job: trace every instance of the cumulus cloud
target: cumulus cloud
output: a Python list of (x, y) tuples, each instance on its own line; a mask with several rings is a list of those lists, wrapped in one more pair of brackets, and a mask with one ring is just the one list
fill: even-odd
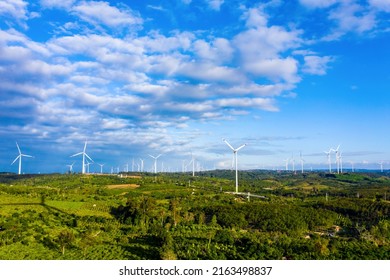
[(193, 47), (194, 45), (194, 50), (200, 59), (208, 60), (212, 61), (216, 63), (220, 63), (229, 62), (232, 58), (234, 50), (231, 45), (230, 41), (224, 38), (217, 38), (212, 41), (208, 42), (203, 39), (198, 40), (194, 42)]
[(390, 0), (368, 0), (369, 4), (373, 7), (379, 10), (380, 11), (390, 12)]
[(338, 30), (336, 31), (343, 33), (353, 31), (360, 33), (371, 30), (375, 27), (376, 23), (376, 18), (375, 14), (371, 11), (365, 9), (364, 7), (354, 3), (348, 3), (344, 5), (341, 5), (337, 8), (331, 11), (329, 17), (331, 20), (335, 20), (338, 24)]
[(90, 23), (94, 25), (98, 24), (102, 24), (109, 27), (122, 27), (132, 25), (139, 25), (143, 23), (142, 18), (136, 13), (126, 6), (121, 9), (116, 7), (111, 6), (108, 2), (94, 1), (83, 1), (73, 6), (71, 10), (78, 16), (85, 21)]
[(27, 13), (28, 13), (27, 9), (28, 3), (22, 0), (2, 0), (0, 3), (0, 15), (1, 15), (13, 18), (19, 20), (23, 20), (23, 21), (28, 19)]
[(219, 11), (221, 6), (223, 5), (224, 1), (225, 0), (205, 0), (207, 1), (210, 8), (214, 10)]
[(302, 69), (303, 72), (315, 75), (325, 75), (328, 68), (328, 64), (333, 60), (333, 58), (329, 56), (320, 57), (320, 56), (313, 55), (309, 55), (304, 57), (304, 65)]
[(284, 81), (290, 83), (295, 83), (300, 80), (297, 74), (298, 67), (298, 63), (295, 59), (291, 57), (280, 59), (281, 58), (264, 59), (259, 59), (255, 61), (246, 63), (245, 68), (247, 71), (258, 76), (264, 76), (274, 81)]

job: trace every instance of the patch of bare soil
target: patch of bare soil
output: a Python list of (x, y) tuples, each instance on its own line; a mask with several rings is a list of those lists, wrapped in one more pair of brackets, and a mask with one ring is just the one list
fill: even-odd
[(139, 185), (135, 184), (120, 184), (116, 185), (108, 185), (107, 188), (110, 189), (134, 189), (139, 187)]

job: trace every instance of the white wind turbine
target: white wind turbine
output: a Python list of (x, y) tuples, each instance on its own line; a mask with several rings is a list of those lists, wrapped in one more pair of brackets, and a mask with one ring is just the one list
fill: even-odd
[(287, 159), (283, 160), (285, 163), (285, 170), (288, 171), (288, 164), (290, 160), (288, 157)]
[(342, 153), (340, 150), (339, 155), (339, 160), (340, 168), (340, 172), (343, 173), (343, 166), (342, 157)]
[(339, 152), (340, 145), (337, 145), (339, 146), (335, 149), (330, 149), (335, 152), (336, 157), (337, 173), (339, 174), (341, 169), (340, 164), (341, 160), (340, 151)]
[(149, 155), (149, 156), (154, 159), (154, 173), (157, 173), (157, 160), (162, 154), (157, 155), (159, 156), (155, 156)]
[(84, 147), (83, 151), (73, 155), (70, 157), (76, 157), (74, 156), (82, 155), (82, 174), (85, 174), (86, 171), (85, 168), (87, 164), (85, 159), (86, 157), (93, 162), (93, 161), (86, 153), (87, 141), (85, 141)]
[(380, 165), (381, 171), (382, 173), (383, 171), (383, 163), (385, 162), (382, 161), (378, 163)]
[(324, 152), (327, 156), (329, 167), (329, 173), (331, 173), (331, 153), (333, 149), (331, 147), (328, 152), (324, 151)]
[(144, 170), (144, 160), (140, 158), (141, 166), (140, 167), (140, 171), (143, 172)]
[(18, 172), (19, 176), (22, 172), (22, 157), (28, 157), (32, 158), (34, 156), (23, 154), (22, 154), (18, 144), (16, 141), (16, 144), (19, 154), (14, 160), (11, 164), (12, 166), (19, 158), (19, 163)]
[(100, 173), (103, 174), (103, 166), (106, 164), (98, 164), (100, 167)]
[(192, 176), (195, 177), (195, 159), (192, 153), (191, 154), (191, 161), (186, 165), (186, 169), (188, 165), (192, 164)]
[(88, 160), (86, 164), (87, 168), (87, 174), (91, 173), (90, 172), (90, 168), (89, 167), (92, 163), (93, 162), (88, 162)]
[(74, 161), (71, 165), (67, 165), (68, 168), (69, 166), (69, 173), (72, 173), (73, 171), (73, 166), (75, 163)]
[(290, 160), (291, 160), (292, 164), (292, 170), (294, 174), (295, 172), (295, 161), (293, 153), (292, 156)]
[(351, 167), (351, 171), (354, 172), (355, 171), (354, 168), (354, 162), (352, 161), (350, 161)]
[(238, 193), (238, 158), (237, 154), (239, 150), (246, 146), (246, 144), (244, 144), (237, 148), (236, 149), (231, 146), (225, 139), (222, 140), (231, 148), (233, 152), (233, 156), (235, 160), (235, 164), (236, 180), (236, 184), (235, 182), (236, 189), (236, 193)]
[(300, 151), (300, 156), (301, 168), (301, 172), (303, 175), (304, 171), (304, 162), (305, 162), (302, 157), (302, 153)]

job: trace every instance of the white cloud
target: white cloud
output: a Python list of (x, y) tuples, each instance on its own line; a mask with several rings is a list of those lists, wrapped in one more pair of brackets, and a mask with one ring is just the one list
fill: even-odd
[(145, 51), (152, 53), (157, 52), (165, 53), (175, 51), (180, 49), (182, 50), (186, 50), (191, 47), (192, 42), (195, 37), (192, 33), (188, 32), (177, 32), (172, 35), (168, 37), (161, 34), (157, 32), (150, 32), (148, 36), (135, 39), (134, 42), (145, 48)]
[(379, 10), (387, 12), (390, 12), (390, 0), (368, 0), (369, 4), (373, 7)]
[(302, 69), (302, 71), (309, 74), (318, 75), (325, 75), (328, 67), (328, 63), (332, 61), (333, 59), (332, 57), (328, 56), (324, 56), (322, 57), (314, 55), (304, 56), (304, 61), (305, 63)]
[(40, 0), (42, 6), (48, 8), (71, 8), (73, 4), (76, 0)]
[(27, 37), (23, 34), (13, 29), (8, 30), (4, 31), (0, 29), (0, 43), (6, 45), (15, 45), (13, 46), (19, 45), (38, 55), (46, 56), (50, 56), (51, 54), (44, 44), (38, 43), (33, 41)]
[(351, 32), (356, 33), (363, 33), (371, 31), (375, 29), (377, 25), (377, 15), (375, 9), (370, 9), (365, 6), (349, 1), (345, 1), (330, 11), (328, 18), (336, 23), (336, 27), (332, 30), (330, 34), (326, 35), (322, 40), (328, 41), (337, 40), (346, 34)]
[(246, 96), (250, 95), (251, 96), (263, 97), (270, 96), (268, 97), (278, 96), (285, 91), (293, 89), (293, 86), (290, 84), (272, 84), (262, 85), (251, 82), (247, 84), (241, 84), (233, 85), (226, 87), (220, 87), (213, 89), (215, 92), (220, 93), (225, 95)]
[(207, 1), (210, 8), (214, 10), (219, 11), (220, 9), (220, 8), (224, 2), (224, 0), (205, 0)]
[(331, 11), (329, 18), (338, 22), (339, 28), (342, 32), (356, 31), (360, 33), (370, 30), (374, 28), (376, 24), (375, 14), (371, 11), (367, 11), (361, 6), (356, 4), (350, 3), (345, 4), (347, 5), (342, 5), (334, 10)]
[(28, 13), (27, 9), (28, 3), (22, 0), (4, 0), (0, 1), (0, 15), (10, 16), (10, 17), (15, 19), (18, 20), (27, 20), (28, 18), (27, 13)]
[(211, 42), (207, 42), (202, 39), (194, 42), (194, 50), (198, 57), (202, 59), (209, 60), (218, 63), (229, 62), (232, 58), (234, 50), (228, 40), (223, 38), (217, 38)]
[(268, 22), (268, 16), (263, 10), (263, 8), (258, 8), (260, 7), (256, 8), (250, 8), (245, 14), (246, 22), (246, 26), (250, 28), (253, 28), (266, 27)]
[(309, 8), (326, 8), (331, 6), (340, 1), (338, 0), (299, 0), (301, 4)]
[(141, 25), (143, 22), (142, 18), (134, 12), (128, 8), (124, 8), (120, 9), (116, 7), (110, 6), (109, 2), (91, 1), (83, 1), (79, 3), (72, 7), (72, 11), (82, 19), (94, 25), (101, 24), (114, 28), (115, 27), (122, 27), (132, 25)]
[(208, 81), (232, 83), (239, 81), (243, 81), (245, 78), (243, 74), (235, 69), (230, 67), (214, 65), (210, 63), (183, 63), (178, 72), (179, 73), (188, 77), (199, 79), (203, 81)]
[(280, 59), (281, 58), (266, 59), (259, 59), (255, 61), (246, 63), (245, 66), (246, 71), (258, 76), (264, 76), (274, 81), (281, 81), (283, 80), (289, 83), (296, 83), (301, 79), (297, 75), (298, 67), (298, 63), (295, 59), (291, 57)]
[(215, 101), (215, 105), (216, 104), (221, 107), (236, 108), (244, 107), (245, 108), (256, 108), (268, 111), (278, 111), (278, 108), (274, 105), (275, 101), (274, 99), (266, 98), (230, 98), (228, 99), (220, 99)]
[(251, 29), (244, 31), (237, 35), (234, 39), (234, 43), (241, 53), (245, 60), (252, 61), (253, 59), (264, 58), (273, 58), (278, 57), (280, 53), (292, 48), (298, 46), (301, 40), (299, 37), (299, 32), (295, 31), (290, 32), (281, 27), (275, 26), (261, 28), (255, 29)]

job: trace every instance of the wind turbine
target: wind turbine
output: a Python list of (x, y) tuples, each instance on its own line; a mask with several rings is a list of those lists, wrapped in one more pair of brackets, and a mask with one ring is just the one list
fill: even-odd
[(98, 164), (100, 167), (100, 173), (103, 174), (103, 166), (106, 164)]
[(86, 162), (85, 164), (86, 159), (85, 159), (86, 157), (93, 162), (93, 161), (86, 153), (87, 141), (85, 141), (84, 147), (83, 151), (73, 155), (70, 157), (76, 157), (74, 156), (82, 155), (82, 174), (85, 174), (85, 172)]
[(75, 162), (74, 161), (71, 165), (67, 165), (69, 168), (69, 173), (72, 173), (73, 171), (73, 166)]
[(236, 178), (236, 184), (235, 182), (236, 189), (236, 193), (238, 193), (238, 168), (237, 170), (238, 164), (238, 159), (237, 154), (239, 150), (246, 146), (246, 144), (244, 144), (237, 148), (236, 149), (231, 146), (225, 139), (222, 140), (231, 148), (233, 152), (233, 156), (235, 160), (235, 164)]
[(383, 171), (383, 163), (385, 162), (382, 161), (378, 163), (380, 165), (381, 171), (382, 173)]
[(28, 157), (32, 158), (34, 156), (23, 154), (22, 154), (18, 144), (16, 141), (16, 144), (19, 154), (14, 160), (11, 164), (12, 166), (19, 158), (19, 163), (18, 172), (19, 176), (22, 172), (22, 157)]
[(191, 154), (191, 161), (187, 164), (185, 169), (188, 168), (186, 167), (192, 163), (192, 176), (195, 177), (195, 159), (192, 153)]
[(324, 152), (327, 156), (329, 167), (329, 173), (331, 173), (331, 153), (333, 149), (331, 147), (328, 152), (324, 151)]
[(340, 161), (341, 161), (340, 157), (340, 153), (339, 151), (340, 145), (337, 145), (339, 146), (335, 149), (330, 149), (335, 152), (336, 158), (337, 172), (339, 175), (340, 171)]
[(351, 165), (351, 171), (354, 172), (355, 171), (354, 168), (354, 162), (352, 161), (350, 161)]
[(304, 171), (304, 167), (303, 169), (304, 163), (305, 162), (302, 157), (302, 153), (300, 151), (300, 156), (301, 168), (301, 172), (303, 175)]
[(292, 164), (292, 170), (294, 174), (295, 172), (295, 161), (293, 153), (292, 156), (290, 160), (291, 160)]
[(288, 157), (287, 159), (283, 160), (286, 164), (285, 165), (285, 170), (288, 171), (288, 164), (290, 160)]
[(86, 164), (87, 168), (87, 174), (91, 173), (90, 172), (89, 166), (93, 163), (92, 162), (88, 162), (88, 160)]
[(140, 158), (141, 164), (141, 172), (145, 171), (144, 170), (144, 160)]
[(162, 154), (157, 155), (159, 156), (155, 156), (149, 155), (149, 156), (154, 159), (154, 173), (157, 173), (157, 160)]

